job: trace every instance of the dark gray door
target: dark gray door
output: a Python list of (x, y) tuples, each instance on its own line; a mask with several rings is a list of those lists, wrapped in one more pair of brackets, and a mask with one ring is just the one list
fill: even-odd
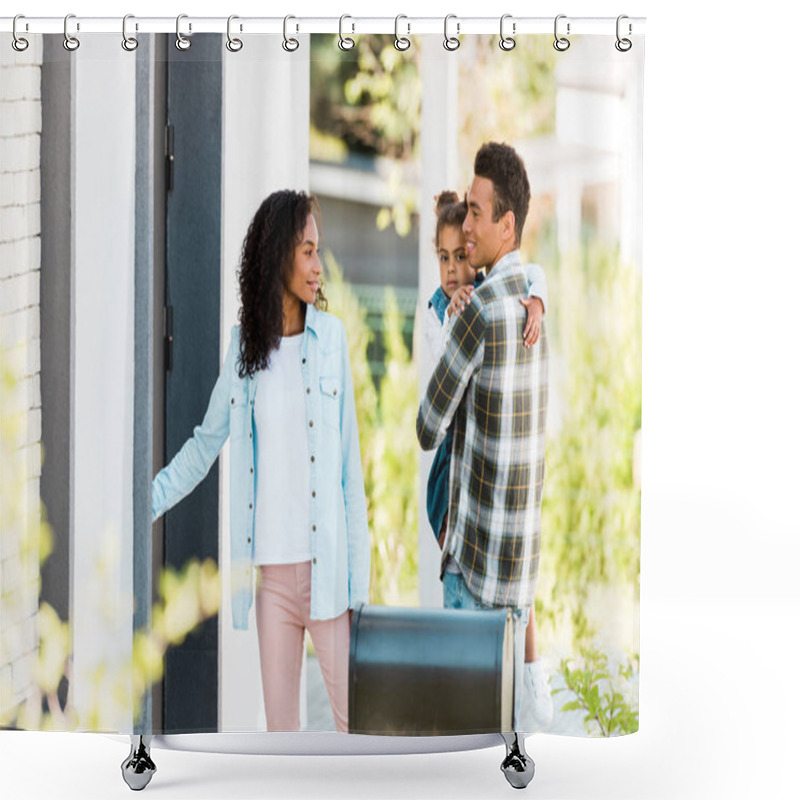
[[(167, 116), (168, 127), (166, 251), (165, 434), (165, 458), (169, 462), (202, 420), (219, 370), (221, 206), (221, 63), (222, 37), (215, 34), (196, 34), (186, 52), (168, 47)], [(165, 668), (163, 713), (165, 733), (217, 731), (218, 661), (218, 626), (216, 617), (206, 622), (179, 646), (168, 649)], [(218, 469), (216, 462), (199, 487), (165, 516), (164, 563), (178, 570), (189, 560), (211, 558), (218, 562)]]

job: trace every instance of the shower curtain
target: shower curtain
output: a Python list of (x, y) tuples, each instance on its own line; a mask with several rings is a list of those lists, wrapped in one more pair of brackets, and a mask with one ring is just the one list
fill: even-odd
[[(258, 561), (243, 567), (237, 548), (235, 442), (226, 443), (198, 485), (154, 522), (153, 479), (201, 425), (240, 316), (240, 267), (247, 228), (263, 199), (286, 188), (315, 195), (326, 310), (345, 334), (354, 415), (365, 500), (368, 609), (442, 609), (450, 582), (459, 580), (471, 603), (516, 611), (518, 648), (514, 673), (527, 730), (599, 738), (638, 730), (641, 425), (641, 183), (643, 38), (626, 51), (612, 35), (571, 36), (557, 48), (552, 35), (518, 35), (512, 49), (499, 49), (497, 35), (462, 36), (457, 50), (442, 47), (442, 36), (415, 36), (403, 50), (392, 35), (361, 34), (344, 50), (337, 35), (298, 35), (296, 49), (274, 36), (245, 36), (238, 50), (223, 34), (194, 33), (180, 50), (171, 35), (139, 34), (136, 50), (121, 49), (119, 35), (88, 36), (70, 53), (59, 34), (34, 35), (21, 53), (2, 35), (0, 266), (2, 353), (2, 475), (0, 725), (5, 728), (119, 732), (246, 732), (267, 730), (255, 605), (237, 623), (237, 597), (257, 595)], [(310, 637), (303, 643), (299, 695), (300, 730), (332, 731), (336, 726), (320, 648)], [(524, 211), (476, 158), (490, 144), (519, 164), (530, 188)], [(449, 457), (435, 524), (432, 520), (434, 458)], [(507, 221), (505, 259), (469, 257), (491, 243)], [(519, 341), (531, 308), (538, 309), (538, 341), (529, 349)], [(441, 679), (457, 694), (470, 644)], [(451, 191), (458, 221), (439, 225), (435, 204)], [(400, 733), (391, 714), (408, 699), (400, 696), (370, 731)], [(447, 310), (459, 282), (474, 292), (459, 314)], [(433, 645), (413, 650), (421, 675), (437, 655)], [(398, 689), (397, 669), (388, 666), (382, 686), (389, 697)], [(498, 346), (492, 307), (512, 328)], [(504, 300), (496, 295), (506, 268), (517, 277)], [(460, 389), (451, 405), (442, 400), (443, 375)], [(448, 260), (470, 266), (455, 283), (448, 276)], [(437, 452), (448, 427), (454, 432), (450, 453)], [(532, 455), (519, 449), (521, 417)], [(520, 534), (507, 521), (513, 512), (526, 521)], [(536, 700), (522, 678), (535, 673)], [(339, 564), (336, 579), (354, 581)]]

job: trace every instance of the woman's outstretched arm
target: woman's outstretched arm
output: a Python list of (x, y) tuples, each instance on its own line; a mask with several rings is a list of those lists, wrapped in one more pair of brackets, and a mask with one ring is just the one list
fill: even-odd
[(188, 439), (170, 462), (154, 478), (152, 486), (152, 521), (156, 519), (190, 493), (203, 479), (216, 459), (229, 434), (230, 420), (231, 388), (234, 376), (235, 363), (238, 353), (238, 336), (232, 335), (231, 340), (222, 370), (216, 382), (202, 423), (194, 429), (192, 437)]

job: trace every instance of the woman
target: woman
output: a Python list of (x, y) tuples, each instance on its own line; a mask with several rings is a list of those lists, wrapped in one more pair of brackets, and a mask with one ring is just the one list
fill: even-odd
[(371, 556), (351, 371), (343, 323), (322, 310), (327, 304), (320, 287), (316, 201), (305, 193), (286, 190), (271, 194), (256, 212), (244, 241), (239, 273), (240, 325), (233, 328), (229, 348), (202, 424), (153, 482), (153, 521), (194, 489), (208, 471), (229, 435), (231, 440), (231, 579), (234, 628), (246, 629), (253, 599), (252, 576), (257, 578), (255, 604), (267, 729), (271, 731), (299, 730), (300, 678), (305, 631), (311, 634), (339, 732), (347, 732), (350, 610), (368, 599)]

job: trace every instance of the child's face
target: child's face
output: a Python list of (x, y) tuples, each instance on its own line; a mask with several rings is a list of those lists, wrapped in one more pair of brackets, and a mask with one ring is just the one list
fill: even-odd
[(476, 271), (470, 266), (467, 256), (466, 247), (466, 241), (462, 231), (459, 227), (447, 225), (440, 231), (438, 246), (438, 252), (441, 286), (447, 296), (451, 297), (454, 291), (462, 286), (474, 283)]

